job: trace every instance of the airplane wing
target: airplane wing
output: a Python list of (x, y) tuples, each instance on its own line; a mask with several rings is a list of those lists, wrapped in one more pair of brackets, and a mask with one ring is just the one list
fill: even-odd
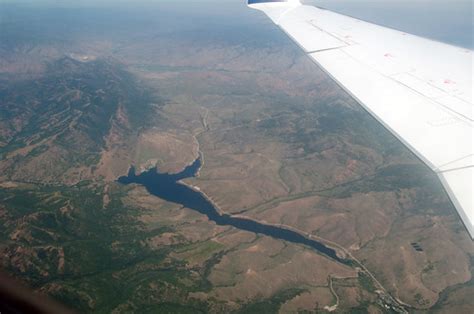
[(474, 55), (472, 50), (449, 45), (380, 26), (315, 7), (301, 4), (298, 0), (249, 0), (248, 6), (262, 11), (304, 50), (306, 54), (322, 68), (343, 88), (350, 94), (372, 115), (401, 141), (437, 174), (456, 208), (472, 239), (474, 238), (474, 164), (473, 91)]

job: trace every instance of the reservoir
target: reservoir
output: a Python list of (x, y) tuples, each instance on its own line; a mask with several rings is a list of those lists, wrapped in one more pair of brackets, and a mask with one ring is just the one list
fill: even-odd
[(226, 214), (221, 215), (215, 207), (204, 195), (181, 183), (179, 181), (186, 178), (194, 177), (201, 166), (201, 159), (199, 158), (181, 172), (176, 174), (159, 173), (156, 169), (151, 169), (137, 176), (133, 167), (129, 170), (128, 175), (120, 177), (117, 181), (123, 184), (131, 184), (133, 183), (143, 185), (149, 193), (162, 199), (167, 201), (176, 203), (205, 215), (212, 221), (219, 225), (236, 227), (234, 228), (268, 236), (293, 243), (302, 244), (308, 246), (325, 255), (337, 261), (346, 264), (350, 262), (338, 257), (334, 249), (330, 248), (319, 242), (308, 238), (297, 232), (280, 227), (263, 224), (252, 220), (233, 216)]

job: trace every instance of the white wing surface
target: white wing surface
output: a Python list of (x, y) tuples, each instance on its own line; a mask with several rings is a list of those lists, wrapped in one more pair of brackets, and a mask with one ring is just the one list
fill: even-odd
[(474, 238), (474, 155), (473, 151), (474, 141), (473, 78), (474, 67), (472, 50), (449, 45), (380, 26), (311, 6), (303, 5), (297, 0), (249, 0), (249, 7), (262, 11), (285, 32), (321, 67), (330, 75), (369, 112), (432, 169), (438, 175), (472, 238)]

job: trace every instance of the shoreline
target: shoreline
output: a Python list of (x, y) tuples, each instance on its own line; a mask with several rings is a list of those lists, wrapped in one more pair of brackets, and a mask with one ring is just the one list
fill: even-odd
[[(385, 288), (367, 268), (363, 263), (353, 256), (353, 255), (349, 250), (334, 242), (320, 237), (318, 236), (291, 226), (283, 224), (275, 224), (262, 221), (256, 219), (242, 214), (230, 214), (221, 209), (217, 203), (198, 186), (186, 182), (179, 179), (178, 183), (183, 185), (202, 195), (215, 209), (220, 216), (226, 215), (230, 218), (244, 219), (245, 220), (254, 222), (264, 226), (278, 228), (296, 233), (304, 237), (308, 240), (317, 242), (334, 251), (336, 255), (339, 259), (354, 262), (354, 266), (344, 264), (349, 267), (354, 267), (359, 272), (367, 274), (385, 297), (387, 297), (395, 304), (397, 304), (402, 313), (409, 313), (402, 307), (404, 306), (410, 308), (412, 306), (402, 301), (397, 297), (391, 295)], [(200, 166), (193, 177), (198, 178), (200, 174), (200, 170), (204, 165), (204, 153), (199, 150), (198, 158), (202, 158)], [(317, 253), (328, 258), (332, 259), (332, 258), (318, 251)], [(191, 164), (197, 160), (195, 159)]]

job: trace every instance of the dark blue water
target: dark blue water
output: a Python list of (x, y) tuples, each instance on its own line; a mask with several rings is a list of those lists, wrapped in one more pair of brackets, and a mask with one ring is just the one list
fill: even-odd
[(197, 159), (194, 163), (185, 168), (182, 172), (175, 174), (158, 173), (155, 168), (142, 173), (137, 176), (133, 167), (130, 170), (127, 176), (120, 177), (118, 181), (123, 184), (129, 184), (134, 183), (142, 185), (147, 189), (149, 193), (158, 197), (164, 200), (176, 203), (205, 215), (212, 221), (219, 225), (231, 226), (238, 229), (265, 235), (277, 239), (283, 240), (308, 246), (341, 263), (347, 264), (349, 261), (339, 258), (334, 250), (317, 241), (311, 240), (296, 232), (279, 227), (266, 225), (248, 219), (232, 217), (226, 214), (221, 215), (209, 200), (200, 193), (181, 183), (178, 181), (185, 178), (194, 177), (201, 166), (201, 159)]

